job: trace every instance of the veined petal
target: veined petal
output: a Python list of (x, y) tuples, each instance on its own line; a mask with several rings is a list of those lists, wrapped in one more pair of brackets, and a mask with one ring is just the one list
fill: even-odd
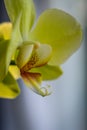
[(28, 62), (22, 69), (23, 71), (27, 71), (31, 69), (32, 68), (33, 68), (45, 65), (46, 63), (47, 65), (47, 63), (50, 59), (52, 55), (52, 49), (50, 45), (44, 44), (39, 44), (37, 48), (36, 46), (33, 50), (32, 55)]
[(6, 98), (11, 99), (15, 98), (20, 94), (20, 90), (18, 86), (16, 81), (15, 80), (11, 75), (12, 74), (8, 73), (4, 80), (1, 82), (0, 83), (0, 98)]
[(41, 67), (33, 68), (29, 71), (31, 72), (35, 72), (38, 73), (36, 72), (41, 73), (43, 81), (44, 80), (52, 80), (60, 77), (63, 73), (62, 69), (58, 66), (54, 66), (50, 65), (47, 64), (47, 65)]
[(80, 24), (78, 23), (74, 17), (63, 11), (58, 9), (49, 9), (42, 13), (40, 17), (38, 19), (36, 26), (32, 31), (29, 36), (31, 40), (33, 40), (32, 39), (40, 42), (41, 43), (46, 43), (51, 45), (53, 49), (53, 56), (50, 61), (51, 64), (56, 65), (64, 63), (80, 46), (82, 38), (82, 32)]
[(9, 40), (11, 37), (12, 28), (12, 24), (9, 22), (3, 22), (5, 23), (1, 23), (0, 26), (0, 38), (3, 38), (5, 40)]
[(46, 96), (52, 93), (49, 92), (49, 86), (43, 87), (41, 87), (41, 74), (39, 73), (35, 73), (23, 72), (25, 73), (21, 73), (21, 75), (26, 85), (31, 89), (38, 94), (42, 96)]
[(36, 14), (34, 5), (33, 0), (4, 0), (7, 11), (9, 16), (12, 23), (14, 24), (16, 20), (20, 14), (21, 13), (22, 13), (21, 22), (21, 26), (20, 27), (23, 39), (25, 39), (26, 41), (29, 31), (31, 28), (34, 22), (35, 16)]

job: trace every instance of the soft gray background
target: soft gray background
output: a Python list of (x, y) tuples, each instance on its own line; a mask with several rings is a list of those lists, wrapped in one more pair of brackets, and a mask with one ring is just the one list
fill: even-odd
[[(20, 96), (16, 99), (11, 101), (2, 99), (0, 101), (0, 130), (86, 130), (86, 90), (87, 84), (86, 80), (87, 71), (86, 67), (87, 63), (86, 54), (87, 49), (86, 40), (86, 22), (84, 21), (87, 21), (86, 16), (86, 7), (87, 1), (83, 0), (34, 0), (36, 4), (37, 16), (43, 11), (47, 8), (54, 8), (54, 7), (62, 9), (71, 14), (78, 19), (82, 26), (84, 34), (83, 39), (83, 43), (79, 50), (63, 65), (62, 66), (62, 70), (63, 68), (64, 72), (63, 76), (59, 79), (55, 81), (48, 82), (53, 88), (53, 94), (50, 96), (44, 98), (37, 95), (30, 90), (26, 87), (25, 86), (22, 81), (18, 81), (22, 90), (22, 92)], [(2, 21), (7, 20), (6, 11), (4, 15), (4, 10), (2, 13), (3, 6), (1, 2), (3, 1), (0, 1), (0, 21)], [(46, 82), (42, 84), (46, 85)]]

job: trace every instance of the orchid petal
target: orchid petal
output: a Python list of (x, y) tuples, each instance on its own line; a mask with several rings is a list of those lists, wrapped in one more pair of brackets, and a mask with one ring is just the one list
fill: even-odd
[(6, 98), (11, 99), (15, 98), (20, 94), (20, 90), (17, 84), (17, 83), (11, 75), (12, 74), (8, 73), (4, 80), (1, 82), (0, 83), (0, 98)]
[(7, 50), (9, 41), (3, 41), (5, 40), (1, 41), (0, 42), (0, 58), (1, 56), (0, 63), (0, 81), (3, 80), (6, 75), (7, 71), (6, 67), (7, 69), (6, 59), (8, 58), (7, 55)]
[(51, 46), (47, 44), (43, 44), (43, 46), (41, 43), (40, 45), (35, 51), (35, 53), (38, 59), (34, 65), (34, 67), (37, 67), (45, 65), (51, 58), (52, 54), (52, 50)]
[(9, 16), (12, 23), (14, 24), (17, 18), (19, 17), (20, 13), (22, 13), (21, 22), (21, 26), (20, 27), (23, 38), (26, 39), (28, 35), (29, 31), (31, 28), (34, 22), (35, 17), (36, 13), (35, 15), (35, 9), (34, 5), (33, 0), (4, 0), (7, 11)]
[(33, 68), (29, 71), (32, 72), (36, 72), (37, 74), (37, 72), (41, 74), (42, 75), (42, 79), (45, 80), (53, 80), (59, 78), (63, 73), (63, 72), (60, 67), (56, 66), (48, 65), (49, 64), (46, 65), (41, 67), (35, 68)]
[(14, 79), (18, 80), (17, 79), (21, 78), (20, 73), (20, 72), (19, 68), (15, 65), (10, 65), (9, 67), (9, 71), (14, 78)]
[(40, 41), (38, 42), (43, 43), (45, 43), (51, 45), (53, 50), (53, 55), (49, 63), (53, 65), (58, 65), (64, 63), (76, 50), (80, 47), (82, 36), (82, 32), (80, 24), (78, 23), (74, 17), (63, 11), (58, 9), (49, 9), (47, 10), (41, 14), (41, 15), (38, 19), (36, 26), (31, 32), (29, 36), (30, 40)]
[(35, 45), (23, 44), (19, 49), (18, 55), (16, 57), (16, 62), (17, 66), (21, 69), (25, 64), (26, 66), (26, 64), (29, 60), (31, 57), (34, 46)]
[(5, 40), (9, 40), (11, 37), (12, 28), (12, 24), (9, 22), (3, 22), (5, 23), (1, 23), (0, 26), (0, 38), (1, 38)]

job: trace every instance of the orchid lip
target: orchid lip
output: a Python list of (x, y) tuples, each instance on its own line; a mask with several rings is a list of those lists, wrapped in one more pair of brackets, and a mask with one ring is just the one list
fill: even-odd
[(41, 80), (40, 77), (41, 79), (41, 74), (39, 73), (33, 73), (25, 72), (21, 72), (21, 75), (26, 83), (28, 83), (30, 88), (35, 92), (40, 95), (44, 97), (45, 96), (47, 96), (51, 94), (50, 90), (49, 92), (50, 86), (48, 85), (45, 87), (41, 87), (41, 83), (40, 85)]

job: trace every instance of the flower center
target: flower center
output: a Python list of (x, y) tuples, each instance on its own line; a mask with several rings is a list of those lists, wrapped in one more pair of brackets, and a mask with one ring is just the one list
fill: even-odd
[(36, 44), (32, 44), (28, 43), (30, 44), (25, 44), (20, 48), (17, 58), (16, 62), (21, 71), (22, 72), (26, 72), (33, 68), (42, 66), (46, 64), (47, 64), (51, 57), (52, 51), (52, 50), (51, 46), (50, 46), (46, 44), (38, 44), (40, 43)]
[(51, 57), (52, 51), (51, 45), (50, 47), (48, 44), (44, 44), (36, 43), (33, 44), (33, 42), (30, 43), (28, 43), (21, 46), (17, 55), (16, 62), (16, 63), (20, 69), (20, 73), (22, 77), (26, 84), (27, 85), (34, 91), (39, 94), (43, 96), (49, 95), (50, 94), (49, 90), (49, 86), (48, 85), (45, 87), (41, 87), (42, 75), (40, 73), (32, 72), (31, 73), (30, 69), (39, 67), (44, 65), (47, 64)]
[(33, 54), (30, 59), (28, 63), (26, 65), (25, 63), (25, 67), (24, 65), (21, 70), (22, 72), (26, 72), (30, 70), (32, 68), (34, 68), (34, 66), (37, 62), (39, 59), (36, 53), (33, 53)]

